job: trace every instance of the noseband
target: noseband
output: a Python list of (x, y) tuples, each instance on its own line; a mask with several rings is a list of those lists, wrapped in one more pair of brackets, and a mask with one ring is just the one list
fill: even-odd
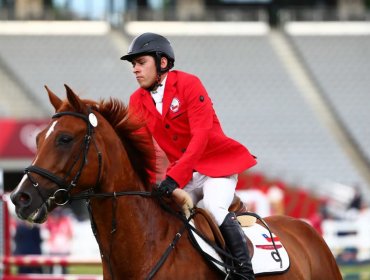
[[(83, 170), (83, 169), (87, 162), (87, 157), (90, 145), (92, 139), (97, 153), (99, 167), (98, 168), (98, 173), (95, 185), (96, 187), (100, 180), (102, 156), (93, 138), (94, 128), (97, 124), (96, 117), (89, 108), (89, 113), (86, 115), (80, 113), (69, 111), (56, 113), (51, 117), (54, 119), (67, 115), (76, 117), (84, 120), (87, 124), (86, 133), (84, 137), (84, 140), (81, 146), (81, 150), (66, 174), (63, 178), (47, 170), (32, 164), (25, 169), (25, 173), (32, 184), (37, 190), (45, 205), (49, 199), (54, 200), (55, 204), (62, 206), (69, 202), (71, 189), (76, 186)], [(51, 197), (45, 198), (39, 187), (39, 183), (32, 177), (31, 173), (35, 173), (55, 183), (60, 188), (55, 191)], [(82, 155), (82, 159), (78, 170), (69, 183), (66, 181), (70, 174)]]

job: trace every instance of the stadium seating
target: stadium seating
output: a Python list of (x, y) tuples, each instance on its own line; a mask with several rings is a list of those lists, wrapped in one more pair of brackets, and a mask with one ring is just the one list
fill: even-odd
[[(350, 185), (355, 182), (366, 184), (340, 147), (335, 139), (315, 115), (312, 109), (302, 96), (301, 91), (292, 80), (272, 45), (270, 33), (263, 35), (223, 36), (168, 36), (174, 47), (176, 54), (175, 68), (198, 75), (209, 92), (226, 134), (245, 144), (258, 159), (258, 164), (250, 172), (261, 172), (270, 178), (282, 180), (291, 185), (300, 186), (312, 190), (319, 189), (328, 182), (337, 182)], [(102, 35), (36, 35), (30, 36), (0, 35), (0, 66), (5, 66), (23, 86), (25, 98), (36, 101), (45, 111), (45, 118), (52, 112), (43, 88), (46, 84), (61, 96), (64, 92), (63, 83), (68, 84), (84, 97), (95, 99), (112, 97), (118, 97), (127, 102), (130, 94), (137, 86), (129, 64), (120, 60), (133, 37), (121, 32), (112, 31)], [(325, 93), (361, 147), (370, 156), (370, 149), (366, 143), (370, 135), (370, 130), (365, 121), (370, 117), (367, 108), (366, 90), (370, 87), (370, 80), (365, 77), (369, 69), (369, 37), (338, 37), (292, 38), (313, 74), (317, 78)]]
[(355, 36), (317, 36), (291, 36), (293, 41), (311, 72), (322, 88), (322, 92), (333, 107), (336, 113), (366, 157), (370, 160), (370, 148), (368, 144), (368, 139), (370, 139), (370, 128), (367, 124), (366, 120), (370, 119), (370, 111), (368, 110), (369, 98), (368, 92), (370, 83), (368, 78), (370, 58), (370, 37), (361, 35)]

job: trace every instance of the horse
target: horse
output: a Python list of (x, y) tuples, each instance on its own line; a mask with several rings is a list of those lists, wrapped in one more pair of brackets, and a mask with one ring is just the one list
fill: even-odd
[[(101, 252), (104, 280), (126, 279), (229, 279), (205, 259), (191, 241), (189, 233), (177, 211), (168, 211), (161, 200), (154, 194), (151, 179), (155, 170), (155, 152), (152, 139), (144, 131), (142, 122), (124, 103), (115, 98), (103, 99), (96, 101), (80, 98), (69, 86), (65, 85), (67, 98), (62, 100), (45, 85), (49, 99), (55, 111), (49, 124), (36, 138), (37, 146), (36, 156), (30, 166), (26, 168), (23, 178), (11, 194), (11, 199), (14, 204), (19, 218), (34, 223), (43, 223), (52, 210), (74, 199), (87, 199), (92, 228)], [(272, 275), (256, 275), (259, 280), (336, 280), (342, 277), (332, 253), (322, 237), (306, 222), (286, 216), (271, 216), (264, 219), (272, 231), (276, 234), (284, 245), (290, 257), (290, 267), (286, 272)]]

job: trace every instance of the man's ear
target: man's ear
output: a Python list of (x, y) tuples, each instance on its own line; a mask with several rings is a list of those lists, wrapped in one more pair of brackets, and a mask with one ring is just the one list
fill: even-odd
[(161, 69), (163, 69), (167, 68), (168, 64), (168, 59), (166, 57), (162, 56), (161, 59), (160, 63), (161, 61)]

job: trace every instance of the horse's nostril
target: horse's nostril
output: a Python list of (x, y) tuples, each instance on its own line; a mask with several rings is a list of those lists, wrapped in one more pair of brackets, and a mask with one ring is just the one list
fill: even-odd
[(23, 193), (21, 194), (20, 194), (19, 198), (20, 202), (27, 202), (29, 199), (28, 195), (27, 195)]
[(31, 195), (26, 192), (20, 192), (16, 197), (16, 199), (18, 202), (22, 207), (26, 207), (30, 205), (32, 200)]

